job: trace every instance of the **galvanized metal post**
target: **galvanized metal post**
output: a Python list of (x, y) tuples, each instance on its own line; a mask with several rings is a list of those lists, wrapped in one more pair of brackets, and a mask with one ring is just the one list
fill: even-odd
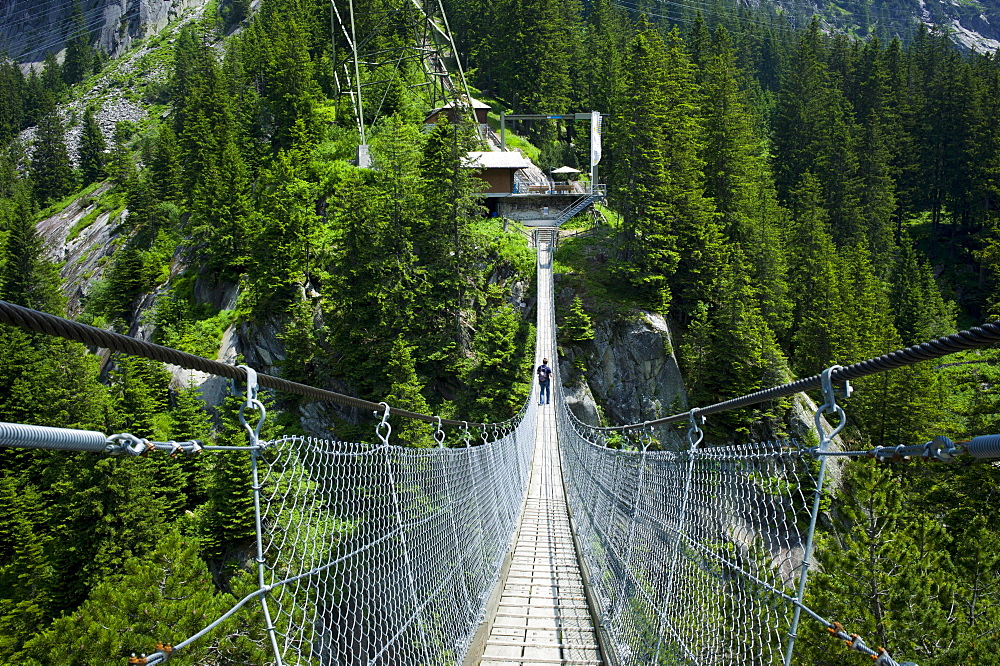
[[(804, 549), (798, 585), (795, 598), (796, 602), (783, 666), (790, 666), (795, 644), (803, 599), (812, 555), (814, 536), (821, 502), (826, 470), (827, 456), (821, 455), (809, 526)], [(825, 401), (816, 411), (814, 419), (816, 430), (820, 437), (820, 442), (817, 451), (822, 453), (827, 450), (833, 437), (841, 431), (846, 423), (846, 415), (841, 407), (836, 404), (836, 397), (831, 378), (832, 372), (842, 367), (835, 364), (822, 372), (822, 390)], [(840, 422), (828, 435), (822, 425), (822, 413), (837, 413), (840, 417)], [(844, 394), (849, 397), (851, 390), (850, 384), (845, 381)]]

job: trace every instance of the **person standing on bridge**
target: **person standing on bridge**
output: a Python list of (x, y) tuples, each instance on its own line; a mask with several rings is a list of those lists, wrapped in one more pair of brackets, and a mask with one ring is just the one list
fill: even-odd
[(542, 364), (537, 368), (536, 373), (538, 377), (540, 389), (539, 396), (539, 405), (548, 404), (550, 397), (550, 380), (552, 373), (551, 369), (547, 364), (549, 359), (543, 358)]

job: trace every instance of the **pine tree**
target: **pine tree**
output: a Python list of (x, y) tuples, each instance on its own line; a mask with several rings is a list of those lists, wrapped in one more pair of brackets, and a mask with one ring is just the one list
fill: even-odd
[(62, 297), (58, 288), (60, 282), (56, 266), (43, 258), (43, 242), (37, 231), (34, 220), (35, 212), (25, 180), (15, 183), (13, 192), (7, 206), (0, 207), (0, 228), (7, 232), (0, 250), (0, 295), (6, 300), (31, 308), (56, 313), (62, 310)]
[[(416, 344), (419, 358), (426, 359), (454, 347), (462, 337), (461, 311), (469, 305), (466, 295), (468, 276), (473, 269), (468, 263), (468, 234), (470, 225), (479, 215), (482, 207), (476, 195), (483, 184), (464, 163), (466, 153), (475, 146), (474, 129), (467, 118), (455, 123), (440, 123), (430, 134), (424, 147), (420, 162), (422, 209), (419, 226), (414, 229), (414, 248), (428, 284), (422, 308), (415, 313)], [(453, 374), (446, 357), (436, 361), (433, 368), (425, 366), (424, 371), (429, 378)]]
[(658, 32), (647, 23), (641, 23), (638, 31), (628, 46), (625, 68), (625, 77), (620, 96), (615, 100), (609, 134), (610, 149), (616, 156), (609, 177), (609, 197), (623, 216), (624, 256), (620, 269), (631, 283), (645, 288), (664, 305), (670, 300), (667, 276), (673, 273), (679, 261), (675, 238), (669, 230), (670, 211), (666, 204), (669, 190), (665, 137), (670, 130), (667, 109), (669, 102), (665, 94), (666, 62), (665, 46)]
[[(221, 152), (200, 179), (197, 191), (192, 197), (191, 234), (195, 244), (200, 243), (199, 253), (207, 264), (220, 271), (232, 268), (240, 273), (250, 259), (252, 237), (250, 223), (252, 204), (250, 197), (251, 186), (249, 172), (240, 152), (234, 141), (226, 140), (222, 146)], [(289, 245), (297, 242), (297, 238), (279, 239), (283, 245)], [(169, 171), (171, 166), (168, 162), (159, 166)]]
[(826, 224), (826, 211), (821, 207), (819, 183), (807, 172), (801, 188), (794, 193), (793, 210), (796, 227), (789, 240), (789, 282), (793, 304), (793, 325), (792, 356), (793, 366), (800, 376), (815, 374), (843, 357), (838, 343), (840, 334), (849, 325), (844, 316), (841, 295), (839, 258)]
[[(841, 517), (835, 533), (826, 536), (816, 552), (821, 565), (812, 573), (806, 605), (822, 609), (871, 644), (883, 646), (895, 656), (904, 655), (921, 663), (933, 663), (939, 644), (928, 650), (923, 638), (927, 627), (935, 627), (934, 636), (946, 644), (955, 631), (948, 617), (954, 589), (950, 574), (951, 565), (945, 547), (949, 539), (940, 522), (930, 515), (915, 515), (906, 508), (904, 489), (898, 478), (869, 461), (850, 462), (844, 474), (844, 485), (838, 496), (838, 513)], [(819, 625), (807, 625), (808, 636), (797, 649), (798, 658), (814, 664), (840, 664), (840, 657), (829, 653), (830, 640)]]
[(623, 74), (627, 18), (621, 8), (608, 0), (597, 0), (592, 3), (586, 22), (586, 38), (583, 45), (587, 52), (588, 66), (582, 68), (582, 73), (586, 78), (586, 98), (589, 104), (586, 108), (609, 113), (622, 81)]
[(164, 125), (159, 132), (149, 167), (150, 177), (150, 183), (157, 197), (161, 201), (179, 202), (183, 200), (183, 174), (181, 170), (181, 164), (180, 153), (176, 135), (170, 125)]
[(513, 415), (524, 402), (531, 387), (523, 378), (530, 374), (530, 357), (526, 337), (523, 333), (519, 315), (510, 304), (505, 301), (503, 292), (497, 285), (487, 288), (484, 306), (476, 321), (476, 332), (472, 342), (475, 360), (461, 378), (469, 387), (468, 393), (472, 400), (463, 401), (462, 413), (484, 421), (496, 421)]
[(593, 339), (595, 335), (591, 318), (586, 312), (583, 307), (583, 302), (581, 296), (575, 296), (569, 312), (565, 317), (563, 324), (560, 328), (560, 332), (564, 334), (565, 338), (573, 342), (583, 342)]
[[(305, 3), (282, 2), (281, 19), (267, 22), (270, 54), (268, 59), (267, 84), (264, 93), (264, 101), (273, 123), (273, 146), (278, 149), (303, 148), (316, 139), (317, 125), (314, 109), (319, 90), (315, 77), (315, 66), (309, 54), (308, 21)], [(268, 13), (262, 8), (262, 16)]]
[(63, 78), (67, 84), (71, 85), (83, 81), (93, 71), (93, 50), (90, 45), (90, 32), (83, 13), (83, 9), (80, 0), (73, 0), (71, 20), (71, 35), (66, 43), (66, 52), (63, 67)]
[(11, 138), (22, 128), (27, 110), (26, 105), (27, 85), (23, 74), (18, 66), (4, 58), (0, 57), (0, 145), (6, 145)]
[(114, 402), (114, 421), (112, 429), (118, 432), (132, 432), (141, 436), (162, 441), (170, 437), (168, 416), (170, 374), (159, 362), (128, 355), (118, 355), (115, 359), (115, 367), (110, 373), (110, 386)]
[[(397, 337), (392, 346), (386, 365), (386, 372), (389, 385), (389, 391), (385, 398), (385, 402), (392, 406), (423, 414), (431, 412), (426, 399), (421, 392), (423, 387), (417, 375), (411, 347), (407, 345), (401, 337)], [(411, 419), (398, 419), (394, 427), (393, 438), (404, 445), (419, 448), (425, 448), (435, 445), (432, 436), (433, 430), (431, 424)]]
[[(152, 652), (158, 642), (175, 644), (195, 633), (230, 609), (238, 600), (236, 595), (248, 592), (253, 584), (251, 575), (241, 571), (231, 582), (234, 592), (217, 594), (208, 568), (198, 555), (198, 539), (183, 535), (176, 526), (165, 531), (149, 551), (131, 556), (115, 574), (97, 584), (77, 612), (62, 617), (28, 643), (19, 658), (40, 663), (108, 663), (126, 659), (130, 653)], [(268, 659), (259, 614), (243, 613), (230, 623), (227, 631), (214, 633), (177, 656), (181, 663), (204, 663), (207, 659), (221, 663), (262, 663)]]
[(107, 147), (102, 131), (96, 121), (94, 107), (88, 106), (83, 118), (83, 129), (80, 141), (79, 152), (79, 163), (82, 182), (88, 184), (95, 182), (105, 177), (106, 173), (104, 168), (105, 154)]
[(919, 258), (909, 238), (905, 236), (901, 240), (898, 257), (891, 275), (892, 290), (890, 296), (896, 325), (904, 346), (917, 344), (954, 331), (954, 323), (950, 309), (943, 299), (926, 260)]
[(683, 321), (686, 307), (700, 300), (706, 299), (713, 290), (724, 260), (722, 238), (711, 200), (704, 196), (705, 185), (703, 171), (704, 163), (700, 157), (703, 138), (697, 113), (697, 90), (694, 84), (693, 72), (676, 29), (669, 36), (666, 61), (667, 76), (664, 89), (669, 106), (669, 120), (665, 155), (670, 172), (670, 190), (668, 194), (672, 233), (676, 236), (679, 259), (676, 272), (670, 278), (671, 289), (674, 294), (674, 316)]
[(61, 198), (70, 192), (74, 186), (73, 171), (66, 146), (63, 125), (57, 113), (54, 109), (40, 120), (35, 137), (30, 171), (36, 198), (43, 203)]
[[(209, 476), (208, 502), (202, 527), (203, 551), (207, 557), (222, 562), (242, 561), (250, 551), (255, 534), (253, 482), (251, 464), (251, 453), (247, 451), (214, 456), (205, 470)], [(247, 432), (237, 420), (238, 410), (243, 398), (227, 397), (222, 408), (222, 425), (216, 436), (216, 444), (224, 446), (248, 446)], [(261, 432), (262, 439), (272, 438), (274, 434), (274, 421), (266, 421)], [(272, 410), (269, 397), (263, 394), (260, 398), (268, 410)], [(255, 423), (255, 414), (251, 411), (246, 411), (245, 416), (249, 423)]]
[(49, 564), (46, 551), (51, 548), (52, 536), (44, 531), (44, 499), (35, 487), (10, 475), (0, 475), (0, 499), (5, 509), (0, 515), (0, 583), (4, 592), (0, 597), (0, 660), (9, 663), (13, 655), (19, 652), (25, 642), (50, 620), (53, 609), (53, 601), (49, 591), (60, 582), (53, 579), (53, 572)]

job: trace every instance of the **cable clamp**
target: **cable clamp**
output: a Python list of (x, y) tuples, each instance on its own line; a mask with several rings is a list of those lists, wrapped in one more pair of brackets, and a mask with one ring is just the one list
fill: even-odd
[(140, 456), (155, 448), (151, 442), (128, 433), (111, 434), (106, 439), (106, 443), (105, 452), (112, 455)]
[(961, 448), (957, 446), (951, 439), (945, 436), (936, 436), (934, 439), (926, 443), (923, 455), (924, 459), (935, 459), (942, 462), (950, 462), (961, 452)]
[[(842, 431), (846, 424), (846, 414), (843, 409), (836, 401), (838, 393), (843, 397), (848, 397), (852, 394), (853, 390), (848, 381), (844, 380), (844, 385), (840, 389), (834, 388), (832, 380), (832, 373), (843, 367), (839, 365), (834, 365), (822, 371), (821, 378), (822, 393), (824, 398), (824, 403), (817, 408), (814, 417), (816, 430), (820, 437), (820, 445), (810, 451), (815, 454), (827, 451), (829, 442)], [(824, 432), (822, 414), (838, 414), (839, 422), (829, 434)]]
[(698, 446), (704, 440), (704, 434), (700, 427), (705, 421), (705, 417), (699, 413), (699, 409), (695, 408), (689, 411), (690, 426), (687, 432), (687, 437), (690, 449), (692, 451), (696, 450)]
[(467, 421), (463, 421), (462, 439), (464, 443), (464, 447), (467, 448), (471, 446), (471, 435)]
[[(392, 428), (391, 424), (388, 421), (390, 414), (390, 406), (385, 402), (380, 402), (379, 405), (384, 408), (383, 412), (381, 416), (381, 420), (376, 427), (376, 434), (384, 446), (388, 446)], [(374, 416), (378, 418), (380, 416), (378, 411), (374, 411)]]
[(435, 416), (434, 418), (436, 425), (436, 429), (434, 434), (434, 438), (439, 448), (445, 448), (445, 433), (442, 426), (442, 420), (440, 416)]
[[(247, 387), (245, 400), (239, 409), (238, 416), (241, 424), (246, 430), (252, 447), (258, 447), (261, 430), (266, 418), (266, 408), (258, 398), (259, 389), (256, 370), (246, 365), (241, 365), (237, 366), (245, 371)], [(246, 418), (245, 413), (248, 408), (260, 412), (260, 417), (255, 426), (251, 427)]]

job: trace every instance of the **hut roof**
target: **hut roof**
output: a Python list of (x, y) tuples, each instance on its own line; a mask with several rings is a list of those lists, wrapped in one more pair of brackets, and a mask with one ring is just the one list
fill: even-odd
[(462, 164), (467, 167), (482, 169), (521, 169), (531, 166), (531, 162), (517, 151), (488, 151), (484, 152), (468, 152)]

